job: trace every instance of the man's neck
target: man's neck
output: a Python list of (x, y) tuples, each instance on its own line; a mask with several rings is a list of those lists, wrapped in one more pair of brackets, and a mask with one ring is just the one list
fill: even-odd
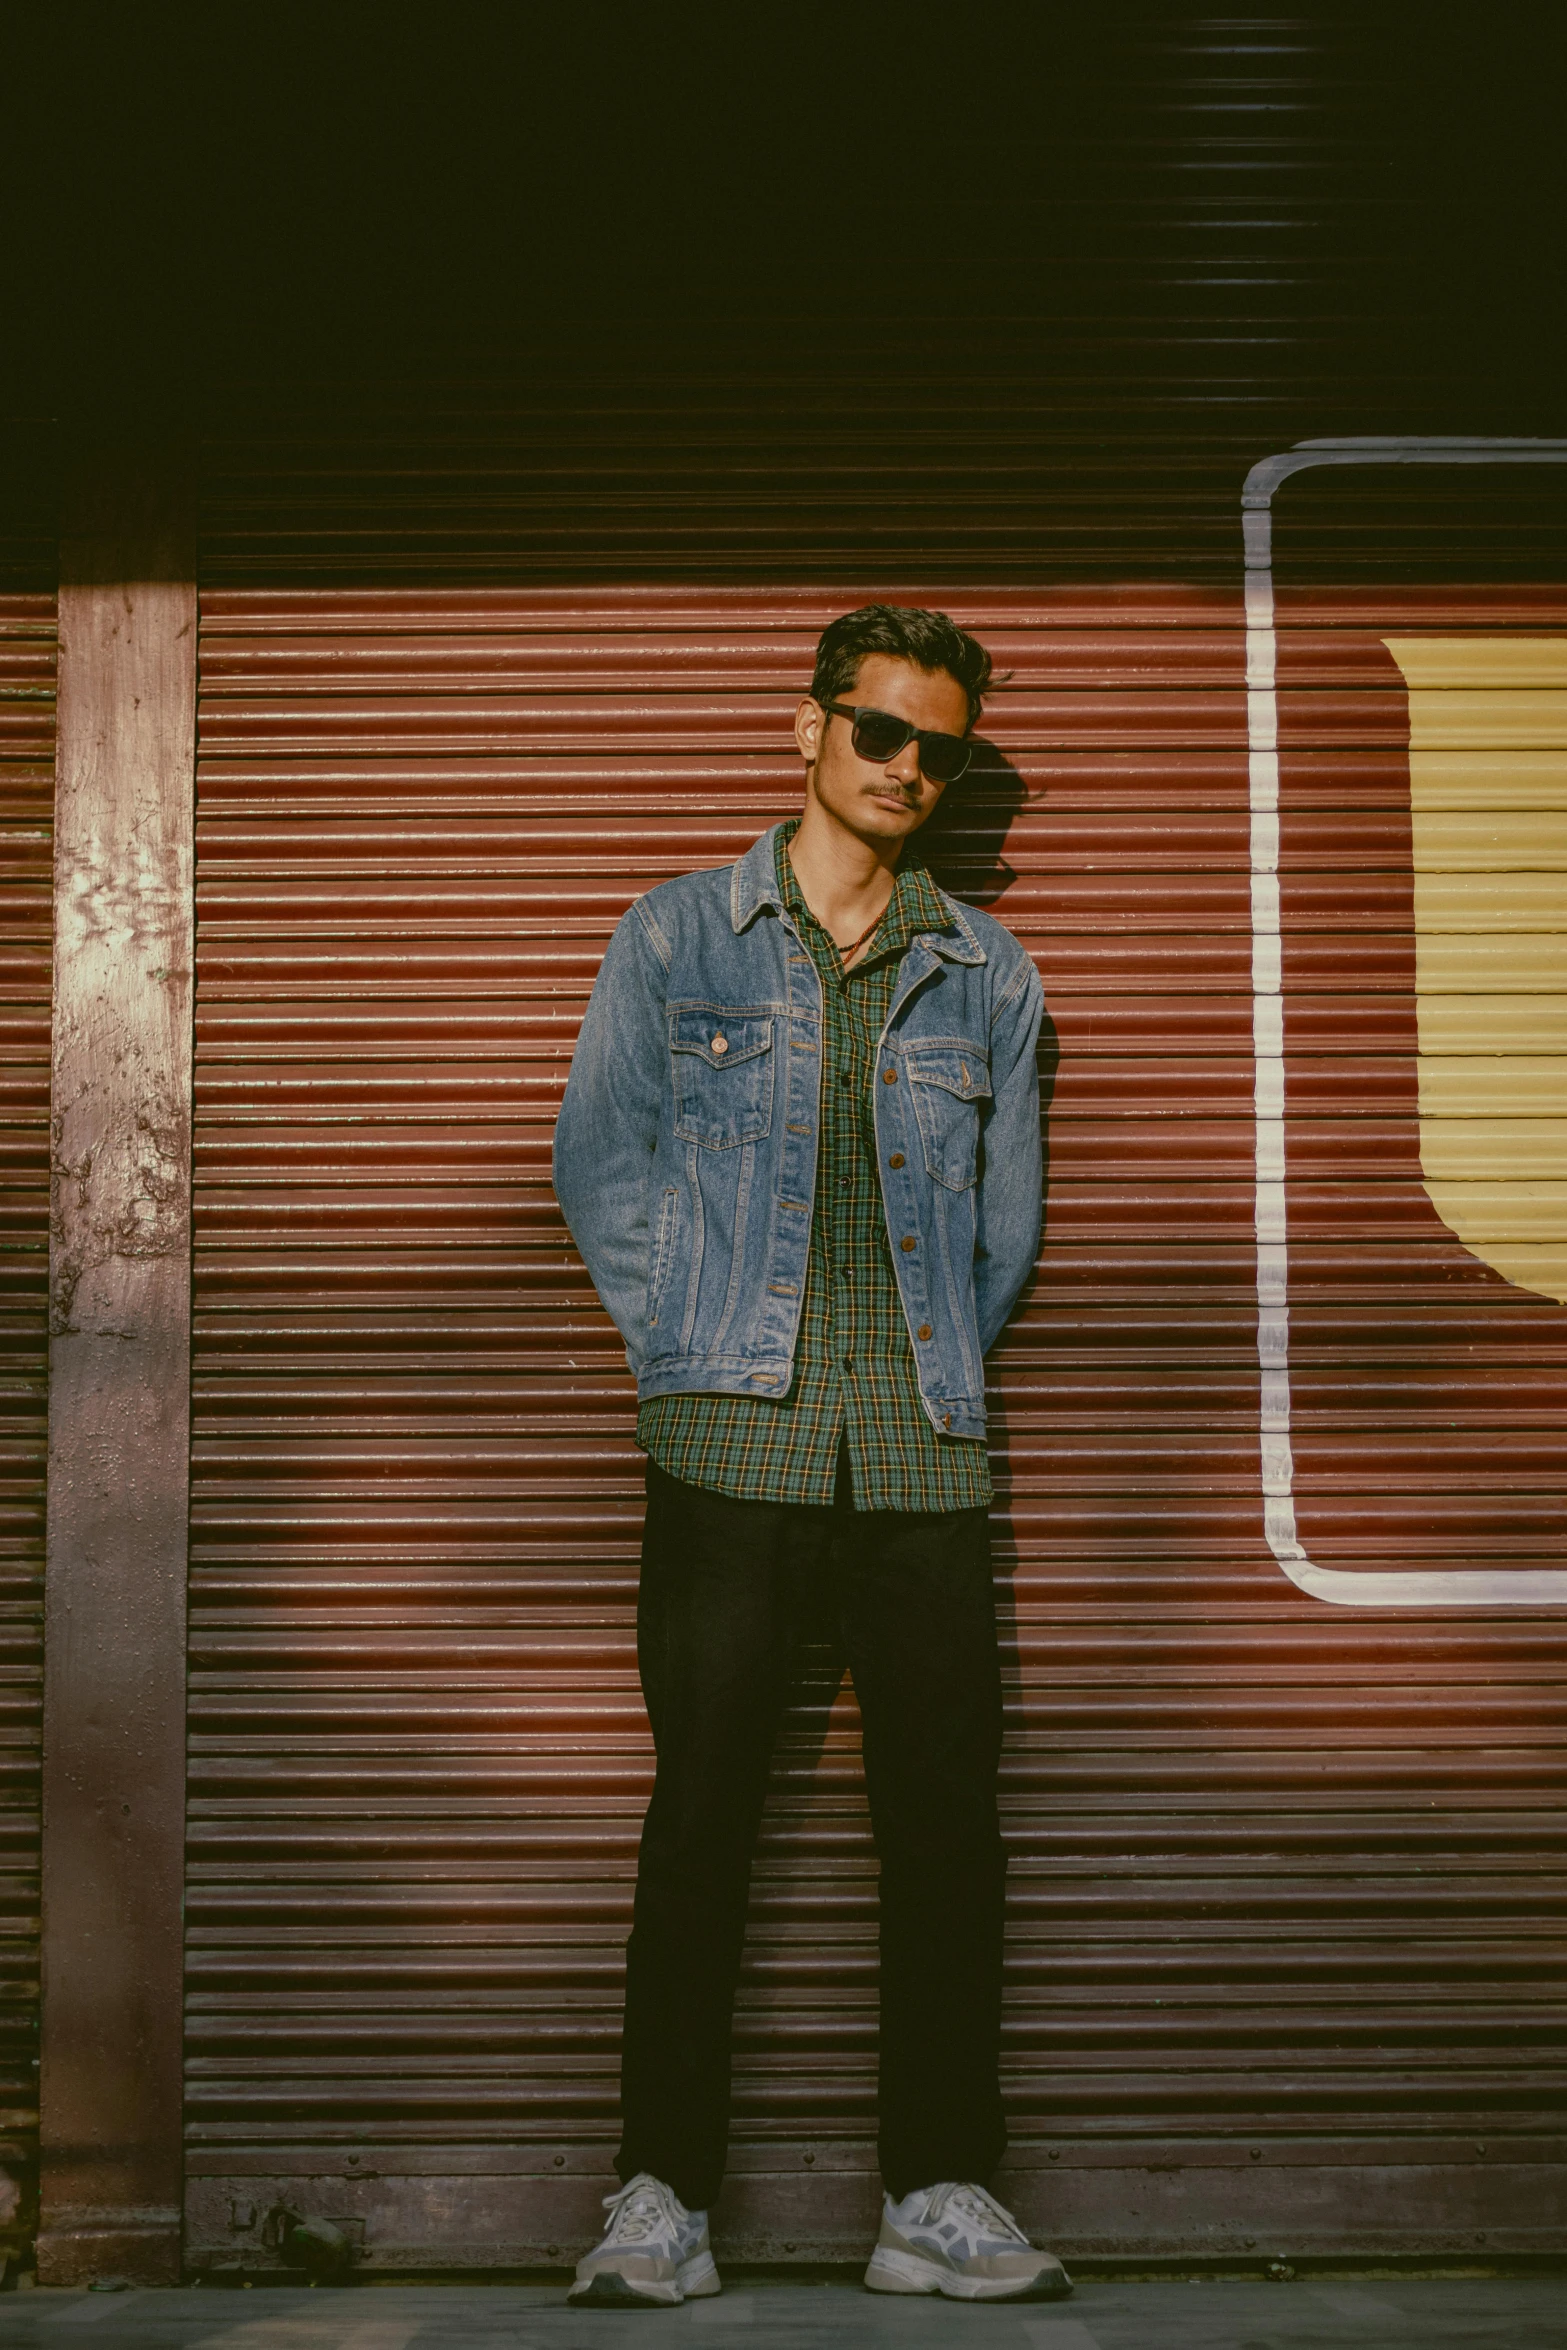
[(817, 803), (809, 800), (787, 852), (807, 907), (841, 947), (849, 944), (884, 912), (894, 889), (902, 842), (868, 842), (834, 822)]

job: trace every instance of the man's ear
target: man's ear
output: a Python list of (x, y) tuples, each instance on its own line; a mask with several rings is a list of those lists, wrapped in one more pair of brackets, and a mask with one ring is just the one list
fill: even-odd
[(827, 722), (826, 713), (814, 699), (807, 697), (800, 702), (795, 713), (794, 729), (796, 742), (802, 757), (808, 766), (814, 765), (820, 750), (823, 733)]

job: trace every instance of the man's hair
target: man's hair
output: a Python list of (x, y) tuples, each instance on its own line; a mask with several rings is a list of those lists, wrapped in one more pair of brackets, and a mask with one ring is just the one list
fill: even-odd
[(930, 673), (945, 672), (964, 688), (968, 703), (968, 730), (977, 723), (992, 673), (992, 658), (982, 645), (941, 611), (872, 603), (831, 621), (819, 638), (810, 694), (821, 706), (851, 695), (865, 657), (876, 654), (894, 657)]

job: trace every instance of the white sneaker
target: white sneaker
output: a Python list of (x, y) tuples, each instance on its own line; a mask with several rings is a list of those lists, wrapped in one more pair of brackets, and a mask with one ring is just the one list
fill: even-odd
[(710, 2248), (706, 2212), (689, 2212), (665, 2183), (644, 2171), (604, 2201), (611, 2215), (602, 2241), (579, 2262), (567, 2302), (579, 2306), (676, 2306), (689, 2297), (715, 2296), (722, 2288)]
[(1011, 2214), (977, 2184), (946, 2182), (913, 2193), (897, 2203), (885, 2196), (882, 2227), (863, 2283), (872, 2291), (907, 2294), (938, 2294), (966, 2301), (1059, 2299), (1072, 2293), (1071, 2280), (1056, 2257), (1033, 2246)]

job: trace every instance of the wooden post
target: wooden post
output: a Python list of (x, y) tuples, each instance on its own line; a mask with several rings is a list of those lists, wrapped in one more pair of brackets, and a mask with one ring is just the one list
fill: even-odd
[(177, 2280), (181, 2264), (181, 2038), (186, 1544), (188, 1518), (194, 777), (196, 606), (193, 527), (177, 457), (145, 440), (85, 451), (69, 487), (61, 559), (53, 1075), (49, 1471), (43, 1785), (43, 1957), (40, 2282), (68, 2285), (111, 2271), (145, 2283)]

